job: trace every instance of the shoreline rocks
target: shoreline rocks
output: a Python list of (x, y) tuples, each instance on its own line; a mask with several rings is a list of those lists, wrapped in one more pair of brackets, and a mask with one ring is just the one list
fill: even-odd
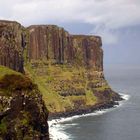
[(98, 103), (92, 106), (88, 106), (80, 109), (78, 110), (73, 110), (65, 112), (54, 113), (50, 113), (49, 116), (49, 120), (58, 119), (62, 118), (63, 116), (64, 118), (71, 117), (77, 115), (81, 115), (90, 113), (100, 110), (112, 108), (116, 105), (119, 105), (119, 101), (125, 100), (118, 94), (117, 93), (118, 98), (117, 96), (114, 100), (110, 101), (106, 101)]

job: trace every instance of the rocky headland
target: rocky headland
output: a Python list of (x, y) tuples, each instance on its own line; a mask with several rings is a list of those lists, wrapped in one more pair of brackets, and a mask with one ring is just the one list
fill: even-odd
[(117, 93), (112, 90), (105, 79), (103, 71), (103, 54), (101, 37), (89, 35), (72, 35), (62, 28), (55, 25), (33, 25), (26, 28), (14, 21), (0, 21), (0, 66), (0, 74), (1, 72), (0, 78), (0, 138), (6, 139), (10, 137), (14, 139), (36, 139), (48, 139), (48, 128), (47, 121), (49, 112), (51, 118), (71, 116), (77, 114), (89, 113), (95, 110), (113, 107), (121, 98)]
[(48, 111), (42, 98), (42, 95), (39, 90), (37, 85), (25, 74), (24, 69), (24, 49), (26, 45), (25, 34), (25, 28), (20, 25), (20, 24), (16, 22), (6, 21), (0, 21), (0, 140), (33, 140), (31, 139), (38, 140), (49, 140), (48, 125), (47, 121), (48, 117)]
[(97, 36), (87, 35), (72, 35), (62, 28), (55, 25), (33, 25), (27, 28), (29, 37), (28, 38), (29, 43), (26, 50), (26, 59), (25, 68), (27, 73), (34, 77), (34, 79), (39, 86), (39, 88), (42, 93), (51, 117), (58, 116), (71, 116), (75, 114), (81, 114), (91, 112), (96, 109), (106, 108), (114, 106), (117, 103), (114, 101), (120, 100), (120, 96), (111, 89), (104, 77), (103, 68), (103, 57), (102, 42), (101, 37)]

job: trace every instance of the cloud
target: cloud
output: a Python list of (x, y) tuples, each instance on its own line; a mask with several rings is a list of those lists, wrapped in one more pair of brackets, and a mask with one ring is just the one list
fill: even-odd
[(112, 44), (112, 45), (117, 43), (119, 39), (119, 31), (115, 29), (110, 29), (103, 26), (102, 27), (100, 26), (95, 26), (97, 27), (93, 29), (90, 33), (90, 34), (94, 34), (99, 35), (103, 38), (102, 39), (103, 44)]
[(0, 11), (0, 15), (1, 19), (5, 19), (16, 20), (20, 22), (26, 26), (33, 24), (46, 24), (51, 23), (56, 24), (61, 23), (65, 24), (66, 23), (84, 23), (88, 24), (93, 25), (94, 29), (93, 27), (92, 33), (99, 33), (104, 36), (106, 40), (110, 38), (110, 41), (106, 41), (106, 42), (111, 43), (115, 43), (117, 40), (118, 36), (116, 32), (115, 31), (122, 28), (132, 26), (140, 25), (140, 1), (138, 0), (5, 0), (1, 2), (0, 3), (1, 7)]

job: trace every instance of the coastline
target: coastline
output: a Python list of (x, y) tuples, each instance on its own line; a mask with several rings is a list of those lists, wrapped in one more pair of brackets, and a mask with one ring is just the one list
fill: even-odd
[(111, 105), (107, 107), (107, 105), (105, 108), (105, 105), (103, 109), (103, 107), (96, 109), (91, 112), (80, 114), (76, 114), (72, 116), (62, 117), (50, 118), (52, 119), (48, 120), (49, 127), (50, 139), (53, 140), (59, 140), (59, 139), (63, 140), (67, 140), (69, 138), (68, 134), (65, 133), (63, 129), (59, 129), (61, 128), (60, 125), (61, 123), (74, 120), (75, 119), (82, 118), (80, 117), (95, 116), (101, 115), (103, 114), (113, 110), (117, 108), (122, 106), (125, 102), (126, 101), (128, 101), (130, 97), (131, 96), (126, 94), (120, 93), (119, 94), (122, 99), (123, 100), (115, 101), (113, 102), (117, 102), (116, 103), (112, 105), (112, 108)]
[(61, 118), (65, 117), (63, 118), (71, 117), (77, 115), (81, 115), (91, 113), (96, 111), (100, 111), (100, 110), (112, 108), (116, 106), (117, 105), (119, 105), (119, 101), (126, 100), (124, 99), (123, 99), (122, 95), (117, 93), (115, 94), (117, 95), (116, 98), (111, 101), (107, 101), (107, 100), (105, 101), (101, 101), (98, 103), (92, 106), (87, 106), (83, 108), (81, 108), (77, 110), (76, 109), (64, 112), (52, 113), (49, 114), (49, 120), (52, 120)]

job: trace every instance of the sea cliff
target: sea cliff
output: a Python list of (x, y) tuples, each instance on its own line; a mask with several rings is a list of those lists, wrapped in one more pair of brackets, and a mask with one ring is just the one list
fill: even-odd
[(103, 68), (103, 57), (102, 42), (101, 37), (97, 36), (89, 35), (72, 35), (64, 29), (55, 25), (33, 25), (27, 28), (28, 34), (28, 44), (26, 50), (26, 60), (25, 67), (26, 71), (35, 81), (38, 85), (40, 90), (42, 93), (51, 117), (58, 116), (68, 116), (76, 114), (80, 114), (84, 113), (91, 112), (96, 109), (111, 107), (115, 104), (115, 100), (120, 100), (120, 96), (111, 89), (104, 77)]
[(42, 95), (39, 90), (37, 85), (25, 74), (24, 69), (24, 49), (26, 46), (26, 42), (25, 35), (26, 37), (26, 32), (25, 28), (18, 23), (13, 21), (0, 21), (0, 139), (5, 140), (17, 140), (34, 139), (38, 140), (42, 139), (49, 140), (48, 125), (47, 121), (48, 117), (48, 111), (42, 98)]
[(14, 21), (0, 21), (0, 65), (3, 65), (17, 71), (22, 72), (23, 72), (23, 55), (23, 51), (26, 44), (24, 37), (25, 37), (24, 32), (24, 27), (20, 24)]
[(112, 90), (105, 79), (103, 71), (103, 54), (101, 37), (90, 35), (72, 35), (64, 29), (55, 25), (32, 25), (26, 28), (14, 21), (0, 21), (0, 66), (0, 73), (4, 73), (0, 78), (0, 128), (1, 138), (6, 139), (9, 137), (13, 137), (13, 139), (29, 138), (30, 139), (40, 139), (44, 137), (48, 138), (48, 128), (47, 121), (49, 112), (51, 118), (71, 116), (77, 114), (88, 113), (98, 109), (113, 107), (117, 103), (115, 102), (122, 99), (117, 93)]

